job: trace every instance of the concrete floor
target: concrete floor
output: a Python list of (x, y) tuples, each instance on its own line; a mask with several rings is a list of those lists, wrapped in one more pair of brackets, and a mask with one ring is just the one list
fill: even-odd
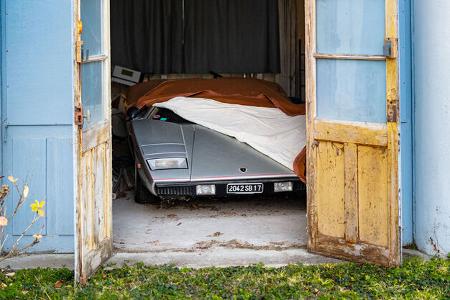
[(199, 200), (192, 202), (179, 202), (167, 205), (145, 205), (134, 203), (131, 193), (129, 197), (113, 200), (113, 222), (114, 244), (118, 251), (133, 252), (190, 251), (209, 249), (215, 247), (234, 248), (243, 248), (257, 250), (280, 250), (292, 248), (305, 248), (307, 242), (305, 201), (301, 199), (274, 198), (270, 199)]
[[(259, 198), (209, 199), (158, 205), (142, 205), (134, 202), (133, 194), (113, 201), (113, 223), (114, 245), (118, 254), (110, 261), (118, 264), (125, 259), (131, 262), (145, 261), (149, 264), (172, 264), (196, 267), (211, 266), (246, 265), (260, 262), (269, 265), (279, 265), (296, 262), (315, 263), (336, 261), (324, 257), (311, 254), (306, 251), (307, 241), (305, 199), (294, 197), (288, 198), (281, 196), (270, 198)], [(126, 253), (126, 258), (120, 259)]]

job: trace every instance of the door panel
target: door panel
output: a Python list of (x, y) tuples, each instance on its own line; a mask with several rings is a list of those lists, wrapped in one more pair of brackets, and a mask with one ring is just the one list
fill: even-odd
[(384, 78), (386, 73), (386, 66), (384, 61), (373, 61), (339, 60), (326, 59), (317, 61), (317, 115), (318, 119), (339, 120), (365, 122), (385, 122), (386, 118), (386, 103), (385, 99), (386, 91), (386, 82), (376, 78)]
[(308, 72), (307, 89), (308, 151), (308, 197), (309, 247), (311, 251), (342, 258), (391, 266), (400, 264), (400, 247), (398, 189), (398, 154), (399, 147), (398, 124), (398, 83), (396, 51), (397, 39), (397, 9), (396, 0), (307, 0), (306, 4), (307, 14), (307, 68)]
[[(317, 164), (317, 176), (322, 179), (318, 184), (316, 198), (317, 198), (318, 228), (321, 233), (332, 236), (344, 237), (345, 233), (344, 195), (344, 179), (342, 175), (344, 172), (344, 145), (340, 143), (329, 142), (325, 142), (318, 145), (317, 155), (318, 159)], [(333, 223), (333, 227), (328, 225)]]
[(83, 41), (83, 49), (77, 48), (79, 60), (78, 65), (78, 71), (79, 86), (77, 102), (82, 109), (84, 122), (78, 128), (79, 137), (78, 178), (78, 194), (76, 216), (77, 226), (75, 266), (76, 280), (83, 282), (106, 260), (112, 255), (112, 195), (111, 178), (112, 174), (111, 149), (110, 98), (109, 22), (109, 0), (80, 0), (78, 4), (82, 26), (82, 34), (77, 33), (78, 39)]
[(385, 28), (384, 24), (385, 14), (385, 6), (384, 1), (372, 0), (317, 0), (317, 53), (324, 53), (359, 54), (379, 55), (383, 55), (383, 43), (385, 35)]
[(86, 62), (82, 64), (81, 71), (82, 95), (82, 102), (84, 114), (84, 127), (89, 129), (94, 125), (104, 120), (105, 100), (103, 94), (103, 87), (102, 87), (104, 80), (104, 61), (95, 61), (93, 62)]

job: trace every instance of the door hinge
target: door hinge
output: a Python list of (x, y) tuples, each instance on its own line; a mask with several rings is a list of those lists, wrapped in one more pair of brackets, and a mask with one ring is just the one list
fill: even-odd
[(388, 38), (384, 39), (383, 54), (386, 58), (390, 58), (392, 59), (397, 57), (397, 43), (398, 39)]
[(399, 108), (399, 100), (397, 99), (388, 99), (387, 102), (387, 122), (398, 122)]
[(83, 110), (81, 106), (75, 106), (74, 111), (74, 121), (75, 125), (77, 125), (81, 130), (83, 127), (84, 121)]

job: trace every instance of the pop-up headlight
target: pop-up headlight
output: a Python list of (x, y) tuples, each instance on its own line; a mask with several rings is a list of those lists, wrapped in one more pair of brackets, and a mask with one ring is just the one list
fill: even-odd
[(161, 159), (153, 159), (147, 160), (147, 162), (152, 170), (173, 169), (187, 169), (187, 162), (186, 158), (163, 158)]

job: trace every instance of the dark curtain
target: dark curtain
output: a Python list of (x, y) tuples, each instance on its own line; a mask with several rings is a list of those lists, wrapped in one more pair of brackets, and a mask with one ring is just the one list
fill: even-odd
[(280, 73), (279, 27), (278, 18), (278, 0), (185, 0), (185, 69), (187, 73), (205, 73), (212, 71), (223, 73)]
[(165, 74), (172, 73), (179, 73), (183, 72), (183, 0), (111, 0), (111, 48), (112, 64), (127, 67), (147, 73)]
[(112, 63), (147, 73), (158, 74), (180, 73), (203, 74), (212, 71), (223, 73), (280, 73), (280, 63), (278, 9), (278, 0), (272, 0), (111, 0), (111, 35)]

